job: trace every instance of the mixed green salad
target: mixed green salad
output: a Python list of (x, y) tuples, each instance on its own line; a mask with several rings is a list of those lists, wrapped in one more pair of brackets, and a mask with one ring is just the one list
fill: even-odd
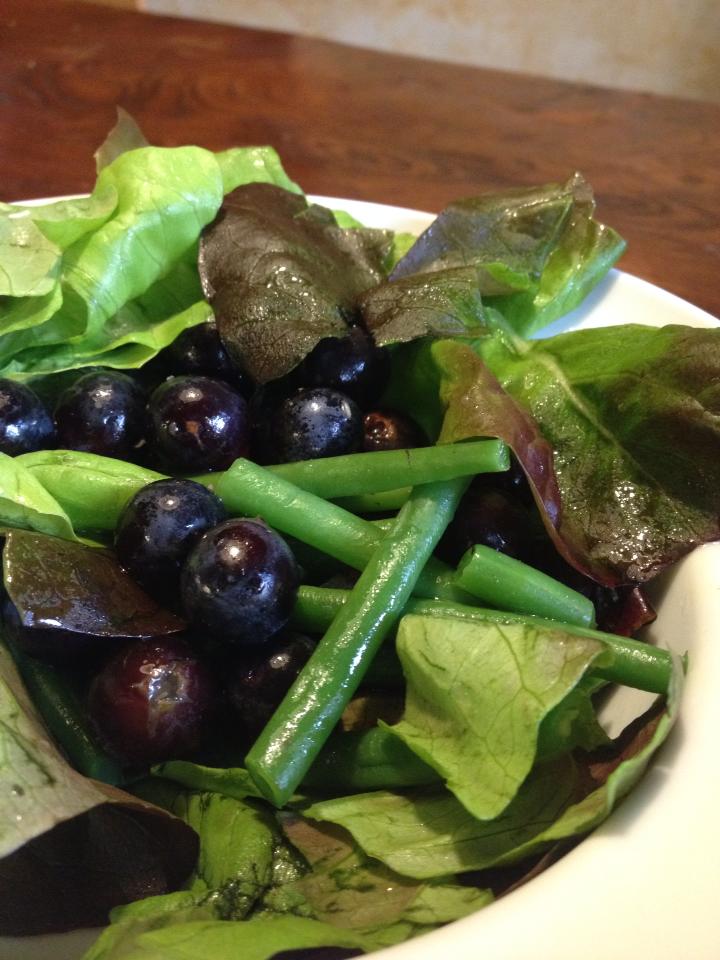
[[(184, 333), (214, 323), (236, 373), (253, 391), (247, 414), (262, 441), (283, 425), (266, 414), (322, 345), (360, 328), (390, 365), (378, 408), (413, 424), (422, 440), (395, 449), (302, 457), (249, 447), (220, 467), (173, 469), (148, 459), (142, 442), (126, 457), (52, 447), (0, 457), (0, 522), (4, 539), (3, 644), (0, 649), (0, 935), (26, 935), (108, 923), (85, 960), (343, 958), (389, 946), (475, 912), (538, 873), (604, 820), (638, 780), (673, 725), (682, 670), (676, 659), (631, 637), (653, 614), (642, 586), (697, 545), (720, 537), (716, 492), (720, 483), (720, 331), (630, 324), (532, 339), (582, 302), (624, 251), (622, 238), (595, 220), (592, 190), (583, 179), (455, 201), (417, 238), (364, 227), (347, 214), (309, 203), (270, 148), (203, 149), (151, 147), (125, 115), (97, 153), (97, 185), (88, 197), (34, 205), (0, 203), (0, 379), (29, 386), (49, 407), (89, 369), (125, 371), (145, 385)], [(232, 622), (214, 628), (174, 595), (159, 598), (120, 563), (119, 526), (132, 499), (170, 473), (196, 477), (230, 518), (258, 518), (293, 559), (283, 587), (282, 626), (311, 639), (303, 661), (252, 736), (224, 699), (193, 749), (143, 759), (99, 731), (86, 704), (94, 673), (128, 643), (180, 636), (221, 675), (232, 656), (258, 657)], [(448, 548), (468, 503), (495, 482), (521, 492), (523, 523), (549, 560), (541, 571), (494, 540)], [(613, 682), (651, 692), (657, 700), (616, 739), (606, 734), (597, 714)]]

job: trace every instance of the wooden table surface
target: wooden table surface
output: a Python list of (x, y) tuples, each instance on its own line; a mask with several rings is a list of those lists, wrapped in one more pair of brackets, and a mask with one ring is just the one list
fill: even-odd
[(630, 243), (622, 266), (720, 316), (720, 105), (613, 90), (366, 51), (300, 37), (162, 17), (61, 0), (2, 0), (0, 15), (0, 199), (7, 200), (90, 190), (94, 180), (93, 151), (114, 121), (117, 103), (135, 115), (151, 142), (161, 145), (195, 143), (214, 149), (247, 144), (272, 144), (279, 150), (289, 173), (308, 191), (438, 210), (449, 200), (492, 189), (564, 179), (578, 168), (595, 187), (600, 218), (616, 227)]

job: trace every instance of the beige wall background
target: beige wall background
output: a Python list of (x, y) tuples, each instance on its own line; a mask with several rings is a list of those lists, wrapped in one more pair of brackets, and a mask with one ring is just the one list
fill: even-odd
[(720, 101), (720, 0), (445, 0), (378, 0), (360, 3), (347, 0), (137, 0), (143, 10), (303, 34), (373, 48), (474, 65), (492, 67), (616, 87)]

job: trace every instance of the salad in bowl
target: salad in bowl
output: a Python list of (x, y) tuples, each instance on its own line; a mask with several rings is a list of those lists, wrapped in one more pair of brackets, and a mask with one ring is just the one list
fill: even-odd
[(198, 147), (152, 148), (125, 115), (97, 153), (98, 181), (90, 197), (0, 206), (4, 234), (0, 310), (0, 503), (4, 582), (0, 660), (0, 936), (20, 939), (105, 925), (85, 954), (87, 960), (234, 957), (337, 960), (398, 945), (508, 900), (595, 830), (638, 783), (674, 726), (687, 662), (683, 650), (646, 642), (659, 586), (695, 547), (718, 539), (718, 330), (705, 326), (624, 324), (556, 332), (595, 292), (623, 251), (623, 239), (595, 219), (592, 190), (578, 173), (564, 183), (459, 200), (436, 217), (410, 214), (407, 232), (381, 208), (305, 197), (269, 148), (238, 148), (215, 154)]

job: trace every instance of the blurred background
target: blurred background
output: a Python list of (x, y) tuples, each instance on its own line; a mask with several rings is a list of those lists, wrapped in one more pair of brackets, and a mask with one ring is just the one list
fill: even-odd
[(720, 102), (720, 0), (497, 0), (376, 0), (372, 3), (349, 0), (105, 0), (115, 6), (135, 7), (146, 11), (296, 33), (374, 49), (607, 86)]

